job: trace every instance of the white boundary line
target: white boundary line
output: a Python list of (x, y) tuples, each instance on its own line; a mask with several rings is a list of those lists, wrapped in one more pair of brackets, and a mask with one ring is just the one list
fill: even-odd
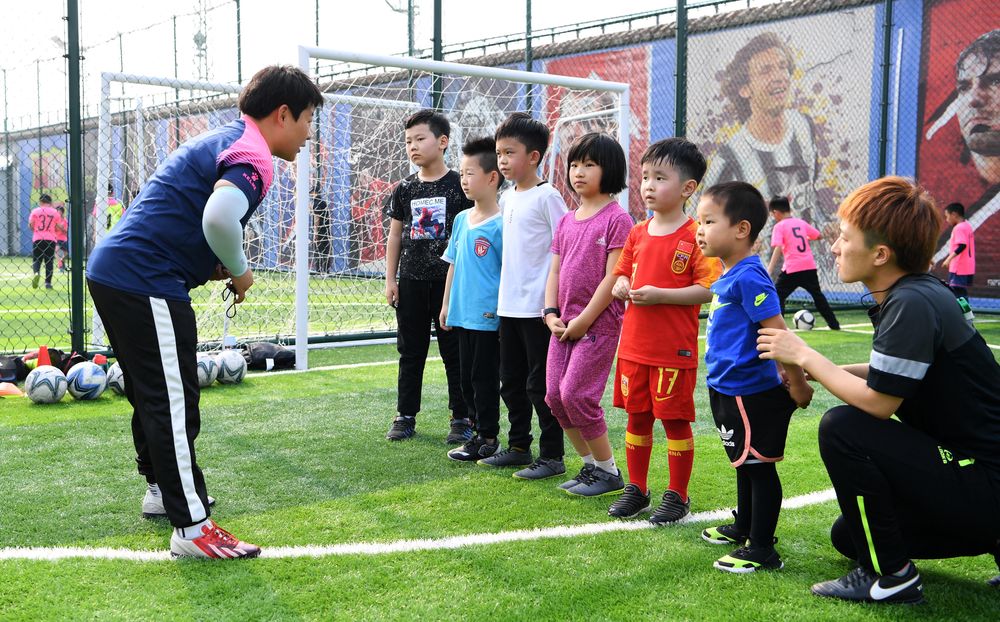
[[(599, 523), (466, 535), (435, 539), (401, 540), (383, 543), (348, 543), (332, 545), (312, 545), (264, 548), (260, 557), (267, 559), (313, 558), (352, 555), (381, 555), (425, 551), (450, 550), (473, 546), (485, 546), (499, 543), (532, 541), (544, 539), (570, 538), (616, 532), (628, 532), (657, 528), (647, 521), (610, 521)], [(171, 559), (168, 551), (143, 551), (109, 548), (59, 547), (15, 547), (0, 550), (0, 560), (56, 561), (66, 559), (96, 559), (146, 562), (153, 561), (167, 561)], [(833, 488), (802, 495), (783, 500), (782, 508), (787, 510), (815, 505), (836, 499)], [(694, 513), (677, 524), (686, 524), (723, 521), (731, 515), (731, 508)]]

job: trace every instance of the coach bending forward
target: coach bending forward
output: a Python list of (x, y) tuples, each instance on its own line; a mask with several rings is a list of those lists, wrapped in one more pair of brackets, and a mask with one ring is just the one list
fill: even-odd
[(839, 552), (859, 563), (859, 567), (843, 577), (812, 586), (816, 595), (855, 601), (882, 602), (921, 602), (923, 586), (912, 558), (944, 558), (991, 553), (1000, 561), (1000, 367), (980, 334), (965, 318), (952, 293), (936, 278), (926, 273), (941, 230), (941, 218), (932, 199), (923, 189), (900, 177), (887, 177), (866, 184), (850, 194), (839, 208), (840, 236), (832, 247), (841, 281), (864, 283), (877, 305), (869, 311), (875, 330), (869, 364), (837, 366), (807, 345), (795, 333), (761, 328), (757, 346), (761, 357), (799, 366), (845, 403), (826, 412), (819, 426), (819, 446), (842, 512), (832, 528), (832, 542)]

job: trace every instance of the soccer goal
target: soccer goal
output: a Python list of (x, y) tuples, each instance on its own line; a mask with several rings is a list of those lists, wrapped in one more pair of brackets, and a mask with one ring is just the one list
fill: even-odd
[[(565, 184), (565, 154), (574, 137), (595, 129), (616, 135), (629, 153), (628, 85), (488, 67), (301, 47), (299, 64), (318, 79), (326, 104), (316, 113), (312, 139), (293, 164), (276, 159), (273, 187), (246, 227), (246, 249), (256, 283), (232, 320), (227, 318), (222, 283), (211, 283), (192, 292), (201, 348), (212, 348), (228, 334), (240, 340), (267, 340), (296, 345), (298, 369), (306, 369), (308, 343), (389, 335), (395, 330), (394, 310), (383, 299), (387, 223), (383, 210), (395, 183), (415, 171), (408, 162), (403, 143), (403, 121), (418, 109), (436, 107), (446, 114), (452, 123), (451, 142), (445, 158), (451, 167), (457, 167), (463, 142), (471, 136), (490, 135), (510, 111), (527, 110), (550, 126), (554, 137), (541, 171), (573, 201)], [(107, 72), (102, 75), (102, 94), (96, 146), (91, 149), (94, 205), (88, 230), (88, 248), (106, 235), (118, 202), (126, 207), (161, 161), (185, 140), (238, 118), (237, 85)], [(107, 347), (102, 325), (95, 312), (91, 321), (90, 346)]]
[[(548, 125), (553, 135), (549, 153), (543, 161), (542, 174), (564, 193), (568, 204), (576, 202), (565, 185), (565, 155), (574, 138), (587, 131), (602, 131), (617, 137), (628, 154), (630, 136), (628, 84), (483, 66), (301, 46), (299, 50), (299, 66), (316, 77), (330, 104), (318, 114), (318, 131), (297, 159), (297, 236), (311, 238), (314, 252), (297, 245), (296, 322), (297, 368), (306, 365), (305, 342), (319, 336), (374, 328), (345, 323), (358, 316), (342, 312), (341, 304), (363, 305), (380, 311), (385, 323), (380, 328), (391, 331), (396, 327), (393, 315), (384, 298), (386, 220), (383, 209), (395, 183), (415, 171), (407, 160), (403, 140), (404, 119), (417, 109), (435, 108), (447, 115), (451, 124), (450, 144), (445, 157), (450, 168), (458, 168), (462, 144), (469, 138), (494, 134), (497, 125), (513, 111), (527, 111)], [(345, 288), (353, 298), (343, 300)], [(627, 195), (618, 200), (628, 206)]]

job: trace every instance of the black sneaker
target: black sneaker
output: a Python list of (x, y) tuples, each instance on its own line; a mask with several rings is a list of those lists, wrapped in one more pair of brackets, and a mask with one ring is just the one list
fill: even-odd
[(651, 499), (649, 492), (643, 494), (638, 486), (630, 483), (626, 485), (622, 495), (610, 507), (608, 511), (609, 516), (616, 518), (625, 519), (633, 518), (641, 513), (650, 511), (651, 505), (650, 501)]
[(916, 604), (924, 601), (922, 581), (914, 563), (910, 562), (908, 570), (903, 576), (887, 575), (881, 576), (862, 567), (857, 568), (841, 578), (816, 584), (811, 587), (812, 593), (819, 596), (851, 601), (890, 603)]
[(513, 447), (509, 447), (505, 449), (495, 453), (490, 457), (478, 460), (477, 464), (485, 466), (497, 467), (528, 466), (533, 463), (533, 457), (530, 451)]
[(576, 476), (572, 479), (566, 481), (559, 485), (558, 488), (563, 490), (567, 490), (575, 486), (582, 481), (588, 478), (590, 473), (597, 467), (593, 464), (584, 464)]
[(648, 521), (656, 525), (663, 525), (673, 523), (678, 521), (686, 516), (690, 513), (690, 497), (686, 503), (681, 498), (679, 494), (675, 491), (668, 489), (664, 494), (660, 504), (653, 512)]
[(477, 434), (460, 447), (450, 450), (447, 455), (451, 460), (471, 462), (490, 457), (496, 453), (499, 449), (499, 444), (496, 438), (491, 444)]
[(396, 416), (389, 430), (386, 435), (386, 439), (392, 441), (400, 441), (412, 438), (415, 434), (415, 417)]
[(467, 418), (452, 419), (450, 425), (450, 431), (445, 440), (446, 444), (454, 445), (463, 444), (469, 441), (473, 438), (473, 425), (471, 420)]
[(715, 561), (713, 565), (716, 569), (733, 573), (750, 573), (762, 570), (777, 570), (783, 568), (783, 563), (775, 549), (771, 547), (752, 548), (748, 546), (743, 546)]
[[(712, 544), (744, 545), (748, 537), (747, 533), (737, 529), (735, 523), (706, 528), (701, 534), (702, 539)], [(736, 518), (736, 511), (732, 513)]]

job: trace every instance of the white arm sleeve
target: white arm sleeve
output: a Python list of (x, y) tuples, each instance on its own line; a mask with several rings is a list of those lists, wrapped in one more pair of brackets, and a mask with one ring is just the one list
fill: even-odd
[(215, 189), (206, 204), (203, 215), (202, 226), (207, 243), (223, 265), (234, 276), (241, 276), (248, 270), (248, 262), (243, 249), (243, 229), (240, 221), (249, 208), (249, 201), (241, 190), (232, 186), (223, 186)]

